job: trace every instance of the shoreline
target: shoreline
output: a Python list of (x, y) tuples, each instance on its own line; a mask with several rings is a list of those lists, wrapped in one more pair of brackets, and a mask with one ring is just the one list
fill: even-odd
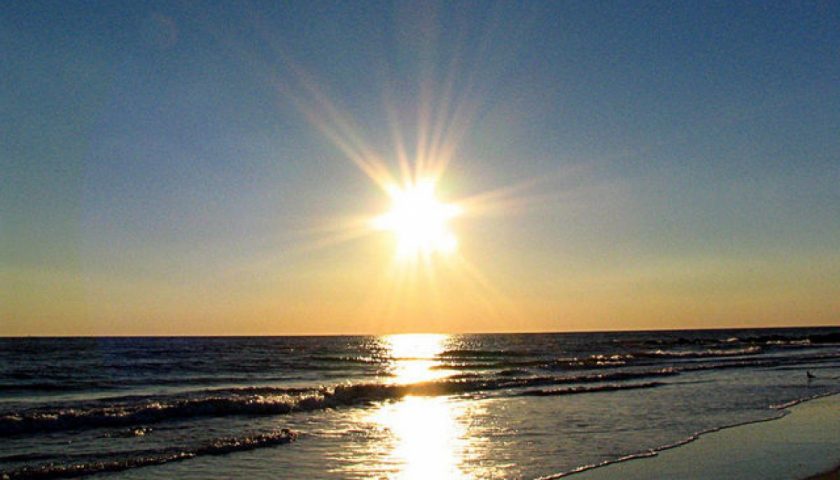
[(840, 480), (840, 463), (832, 469), (816, 475), (809, 477), (803, 480)]
[(780, 415), (759, 420), (719, 428), (697, 434), (677, 443), (577, 470), (544, 477), (544, 479), (571, 478), (583, 480), (674, 478), (711, 479), (717, 478), (748, 479), (752, 478), (802, 480), (840, 480), (840, 437), (840, 414), (840, 392), (796, 401), (779, 408)]

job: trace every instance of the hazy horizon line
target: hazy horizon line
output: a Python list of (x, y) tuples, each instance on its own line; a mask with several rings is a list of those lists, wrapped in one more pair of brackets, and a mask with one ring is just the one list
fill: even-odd
[(587, 330), (570, 330), (562, 331), (556, 330), (534, 331), (488, 331), (466, 332), (418, 332), (366, 333), (314, 333), (254, 334), (159, 334), (135, 335), (131, 334), (97, 335), (0, 335), (0, 339), (28, 339), (89, 338), (248, 338), (291, 337), (376, 337), (396, 335), (530, 335), (549, 334), (626, 333), (675, 332), (715, 331), (724, 330), (778, 330), (811, 329), (840, 328), (840, 325), (818, 324), (819, 325), (799, 326), (790, 325), (778, 326), (762, 326), (750, 327), (746, 326), (728, 327), (678, 328), (646, 329)]

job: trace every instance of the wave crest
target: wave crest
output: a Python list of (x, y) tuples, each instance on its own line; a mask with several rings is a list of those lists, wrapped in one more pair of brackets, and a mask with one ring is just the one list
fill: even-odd
[(142, 397), (105, 406), (83, 406), (59, 409), (38, 409), (0, 414), (0, 436), (54, 431), (120, 427), (149, 424), (185, 418), (243, 415), (280, 415), (300, 411), (310, 411), (343, 406), (363, 405), (369, 402), (397, 399), (409, 395), (432, 396), (566, 384), (616, 381), (677, 375), (678, 371), (672, 368), (646, 371), (597, 373), (579, 375), (516, 377), (506, 378), (458, 377), (411, 384), (371, 383), (344, 384), (307, 391), (265, 387), (224, 391), (205, 391), (198, 396), (187, 398), (165, 398), (151, 399)]
[(95, 461), (61, 464), (52, 463), (36, 466), (28, 466), (5, 472), (0, 472), (0, 478), (12, 480), (17, 479), (41, 479), (68, 478), (107, 472), (115, 472), (152, 465), (156, 465), (194, 458), (198, 456), (209, 455), (222, 455), (234, 452), (249, 450), (290, 443), (296, 440), (298, 434), (288, 429), (281, 430), (244, 437), (222, 438), (216, 439), (204, 445), (195, 448), (173, 449), (149, 453), (139, 456), (107, 461)]

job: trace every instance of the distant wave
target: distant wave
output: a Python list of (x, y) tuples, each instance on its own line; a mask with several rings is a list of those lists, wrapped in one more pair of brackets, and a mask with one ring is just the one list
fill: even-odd
[(736, 368), (767, 367), (796, 366), (802, 367), (803, 363), (810, 365), (823, 362), (831, 362), (840, 359), (840, 354), (829, 353), (831, 354), (810, 355), (806, 357), (766, 358), (754, 358), (740, 359), (736, 358), (726, 359), (726, 358), (706, 363), (700, 363), (689, 365), (681, 365), (679, 369), (685, 372), (707, 370), (718, 370)]
[(319, 362), (336, 363), (366, 364), (377, 365), (384, 365), (388, 363), (388, 357), (370, 356), (359, 356), (345, 355), (341, 356), (325, 355), (312, 355), (311, 359)]
[(0, 473), (0, 478), (12, 480), (19, 479), (41, 479), (68, 478), (106, 472), (115, 472), (152, 465), (158, 465), (208, 455), (222, 455), (239, 451), (250, 450), (289, 443), (294, 441), (297, 437), (297, 433), (286, 429), (277, 431), (238, 438), (220, 438), (201, 446), (193, 448), (173, 449), (151, 452), (144, 452), (140, 455), (115, 460), (80, 462), (61, 464), (51, 463), (38, 466), (27, 466), (17, 469)]
[(486, 358), (458, 357), (444, 361), (432, 367), (433, 369), (454, 370), (467, 370), (484, 371), (491, 370), (512, 371), (533, 368), (545, 370), (573, 370), (611, 368), (616, 368), (636, 364), (649, 363), (650, 360), (669, 359), (679, 360), (702, 359), (721, 357), (748, 356), (762, 354), (762, 347), (753, 345), (741, 348), (732, 348), (676, 349), (636, 350), (624, 353), (594, 354), (584, 357), (564, 357), (552, 359), (543, 358), (539, 359), (506, 358), (491, 356)]
[(513, 357), (526, 356), (531, 355), (527, 352), (515, 350), (491, 350), (469, 349), (452, 349), (450, 350), (446, 350), (437, 355), (438, 358), (485, 358), (508, 357)]
[[(117, 382), (97, 378), (77, 379), (64, 379), (60, 378), (53, 381), (30, 381), (4, 382), (0, 383), (0, 392), (5, 393), (54, 392), (72, 392), (96, 390), (96, 391), (123, 390), (127, 388), (147, 385), (166, 386), (200, 386), (232, 384), (242, 382), (244, 376), (187, 376), (175, 378), (157, 377), (121, 379)], [(252, 377), (248, 380), (256, 382), (278, 382), (299, 379), (299, 376), (285, 375)], [(311, 370), (326, 370), (322, 368), (314, 368)], [(365, 375), (365, 372), (359, 372), (358, 375)]]
[[(498, 358), (520, 357), (530, 355), (526, 352), (513, 350), (491, 350), (469, 349), (449, 349), (432, 356), (418, 357), (399, 357), (400, 360), (454, 360), (459, 359), (479, 361), (492, 361)], [(383, 364), (388, 364), (394, 357), (387, 355), (329, 355), (317, 354), (311, 356), (312, 360), (330, 363), (349, 363), (372, 364), (376, 365)]]
[(737, 356), (756, 355), (762, 352), (762, 348), (758, 346), (751, 346), (743, 348), (711, 349), (697, 350), (657, 350), (640, 352), (635, 355), (641, 357), (664, 358), (701, 358), (714, 357)]
[(554, 389), (546, 389), (528, 390), (520, 393), (519, 396), (555, 396), (586, 393), (607, 392), (622, 390), (642, 389), (658, 387), (667, 384), (663, 382), (645, 382), (647, 383), (624, 384), (611, 384), (595, 386), (583, 386)]
[(770, 335), (750, 337), (743, 339), (746, 341), (769, 344), (811, 345), (812, 344), (836, 344), (840, 343), (840, 333), (834, 332), (829, 333), (805, 335), (806, 336), (794, 336), (792, 337), (780, 335)]
[(594, 354), (587, 357), (567, 357), (551, 359), (547, 358), (535, 359), (520, 359), (516, 358), (504, 359), (497, 357), (490, 357), (483, 359), (472, 359), (468, 357), (446, 360), (439, 364), (432, 367), (434, 369), (499, 370), (521, 369), (533, 367), (550, 370), (559, 370), (612, 367), (623, 366), (636, 357), (631, 354)]
[(645, 340), (643, 344), (662, 346), (687, 346), (691, 345), (702, 346), (739, 343), (750, 345), (781, 345), (800, 346), (830, 344), (840, 344), (840, 332), (828, 332), (826, 333), (816, 333), (803, 335), (794, 333), (788, 334), (750, 335), (741, 337), (733, 336), (724, 339), (716, 338), (688, 338), (682, 337), (651, 340)]
[(808, 346), (812, 345), (812, 341), (807, 338), (799, 340), (768, 340), (765, 342), (767, 345), (790, 346)]
[(573, 357), (559, 358), (539, 365), (543, 368), (552, 369), (582, 369), (593, 368), (616, 367), (624, 366), (635, 359), (635, 355), (631, 353), (595, 354), (583, 358)]
[(0, 392), (9, 393), (48, 392), (64, 392), (85, 391), (94, 388), (101, 390), (111, 390), (120, 388), (120, 385), (105, 382), (99, 383), (91, 382), (85, 383), (55, 382), (17, 382), (15, 383), (0, 383)]

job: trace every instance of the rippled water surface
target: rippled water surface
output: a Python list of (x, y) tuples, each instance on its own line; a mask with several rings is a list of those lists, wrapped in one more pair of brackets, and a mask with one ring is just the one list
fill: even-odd
[(148, 338), (0, 339), (0, 475), (10, 478), (62, 478), (92, 474), (122, 478), (278, 478), (534, 478), (553, 475), (683, 442), (698, 432), (780, 415), (780, 407), (804, 399), (840, 391), (840, 328), (566, 334), (478, 335), (407, 335), (371, 337)]

